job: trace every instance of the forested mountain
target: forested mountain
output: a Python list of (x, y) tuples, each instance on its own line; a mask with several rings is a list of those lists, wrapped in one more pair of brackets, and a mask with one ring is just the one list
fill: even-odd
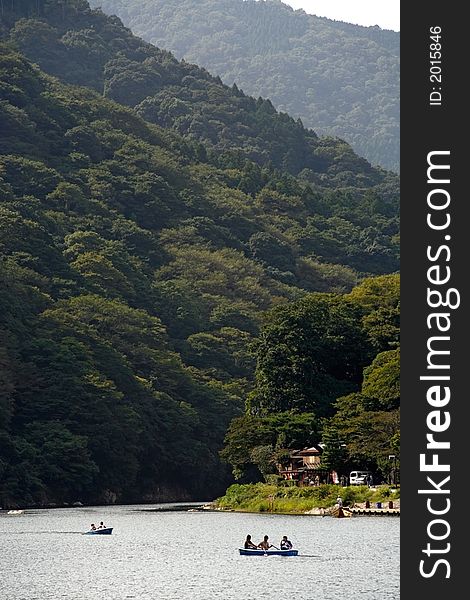
[[(209, 497), (221, 491), (228, 475), (218, 456), (230, 420), (243, 412), (245, 400), (253, 389), (257, 336), (264, 311), (315, 292), (348, 292), (363, 275), (392, 272), (398, 269), (398, 199), (396, 178), (356, 157), (346, 143), (318, 138), (290, 118), (221, 84), (206, 72), (186, 64), (134, 37), (117, 19), (89, 9), (86, 1), (35, 1), (3, 4), (0, 70), (0, 504), (11, 505), (16, 502), (125, 501), (178, 497)], [(144, 120), (143, 103), (165, 106), (158, 93), (195, 93), (188, 106), (191, 111), (213, 110), (220, 115), (213, 139), (206, 120), (197, 136), (165, 119)], [(289, 172), (280, 169), (296, 140), (305, 149)], [(245, 118), (252, 128), (233, 129), (232, 123), (243, 123)], [(124, 70), (112, 71), (117, 62)]]
[(329, 20), (297, 11), (277, 0), (92, 0), (92, 5), (102, 7), (107, 13), (116, 14), (136, 33), (148, 41), (173, 52), (176, 56), (201, 65), (230, 85), (235, 83), (250, 95), (270, 98), (277, 108), (301, 119), (306, 126), (313, 128), (319, 133), (339, 136), (351, 143), (356, 151), (373, 163), (399, 171), (399, 34), (376, 27), (363, 27)]

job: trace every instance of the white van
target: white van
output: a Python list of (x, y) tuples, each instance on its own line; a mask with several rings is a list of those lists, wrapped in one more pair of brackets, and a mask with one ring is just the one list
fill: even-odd
[(369, 471), (351, 471), (349, 477), (349, 485), (366, 485), (372, 482), (372, 473)]

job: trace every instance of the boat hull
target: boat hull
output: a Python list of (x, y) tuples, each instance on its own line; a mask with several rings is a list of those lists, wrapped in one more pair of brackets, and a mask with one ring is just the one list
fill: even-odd
[(338, 506), (331, 508), (330, 515), (336, 518), (347, 518), (352, 516), (352, 512), (350, 511), (346, 508), (342, 507), (336, 507)]
[(249, 549), (239, 548), (240, 555), (247, 556), (264, 556), (268, 555), (287, 556), (298, 556), (298, 550), (280, 550), (272, 549), (268, 550), (256, 549)]
[(87, 532), (84, 533), (87, 535), (111, 535), (113, 528), (102, 528), (104, 529), (91, 530)]

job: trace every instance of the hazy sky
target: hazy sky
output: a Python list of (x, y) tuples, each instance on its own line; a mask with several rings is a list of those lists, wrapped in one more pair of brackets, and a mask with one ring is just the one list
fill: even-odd
[(400, 25), (400, 0), (284, 0), (282, 1), (296, 9), (302, 8), (309, 13), (334, 19), (362, 25), (378, 25), (383, 28), (399, 31)]

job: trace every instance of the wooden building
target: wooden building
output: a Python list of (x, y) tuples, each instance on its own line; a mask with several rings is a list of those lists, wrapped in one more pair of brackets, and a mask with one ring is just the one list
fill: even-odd
[(321, 461), (322, 449), (319, 445), (299, 450), (294, 450), (290, 452), (288, 457), (283, 464), (278, 464), (278, 472), (284, 479), (294, 481), (299, 485), (319, 485), (323, 483), (335, 483), (335, 474), (322, 467)]

